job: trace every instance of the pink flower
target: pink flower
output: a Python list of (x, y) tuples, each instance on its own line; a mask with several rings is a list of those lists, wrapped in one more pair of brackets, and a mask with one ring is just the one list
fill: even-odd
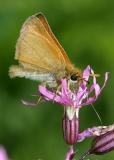
[[(84, 106), (94, 103), (97, 99), (105, 85), (108, 78), (108, 72), (105, 73), (105, 80), (103, 85), (101, 88), (97, 82), (94, 72), (90, 66), (86, 66), (88, 67), (83, 71), (83, 81), (79, 86), (78, 90), (74, 92), (72, 91), (68, 88), (68, 84), (66, 79), (62, 79), (61, 82), (61, 89), (58, 94), (54, 92), (49, 90), (45, 87), (41, 85), (39, 87), (39, 91), (46, 101), (53, 101), (58, 103), (64, 106), (65, 110), (64, 109), (64, 114), (62, 123), (63, 129), (63, 135), (65, 140), (68, 144), (72, 145), (76, 143), (78, 139), (79, 129), (79, 109)], [(92, 77), (92, 83), (89, 87), (88, 85), (88, 82), (90, 77)]]
[(0, 146), (0, 160), (8, 160), (8, 157), (6, 151), (3, 146)]
[[(67, 107), (78, 108), (82, 108), (80, 107), (85, 106), (91, 104), (97, 100), (98, 96), (99, 96), (101, 91), (104, 87), (108, 78), (108, 72), (105, 73), (105, 81), (102, 87), (100, 87), (96, 80), (96, 76), (95, 76), (94, 72), (90, 66), (87, 66), (83, 73), (83, 81), (80, 85), (78, 91), (74, 92), (73, 93), (70, 89), (69, 91), (67, 81), (66, 79), (62, 79), (61, 82), (61, 90), (58, 94), (49, 90), (45, 87), (41, 85), (40, 85), (38, 90), (45, 99), (45, 100), (50, 101), (54, 101), (58, 103)], [(91, 76), (92, 75), (93, 80), (91, 81), (93, 81), (92, 85), (89, 87), (88, 86), (88, 81)], [(90, 94), (95, 91), (94, 96), (90, 96)]]
[[(61, 87), (59, 91), (60, 92), (53, 91), (48, 89), (44, 86), (43, 85), (39, 85), (38, 90), (42, 96), (46, 101), (51, 101), (56, 102), (64, 106), (64, 115), (62, 121), (63, 131), (63, 135), (65, 140), (69, 145), (70, 143), (70, 148), (66, 156), (66, 160), (72, 160), (72, 159), (75, 154), (74, 150), (73, 149), (73, 144), (75, 144), (75, 143), (83, 140), (88, 137), (97, 135), (101, 133), (101, 131), (102, 127), (97, 127), (89, 128), (84, 131), (81, 133), (79, 133), (79, 109), (90, 104), (94, 103), (97, 99), (105, 85), (108, 79), (108, 72), (105, 73), (105, 78), (104, 83), (101, 88), (100, 86), (97, 82), (97, 78), (93, 70), (90, 66), (86, 66), (88, 67), (83, 71), (83, 80), (79, 87), (76, 91), (73, 91), (69, 89), (67, 80), (66, 79), (62, 79), (61, 82)], [(36, 103), (28, 101), (23, 101), (25, 100), (21, 101), (26, 105), (32, 105), (32, 106), (36, 105)], [(92, 80), (92, 84), (91, 85), (87, 85), (91, 77)]]

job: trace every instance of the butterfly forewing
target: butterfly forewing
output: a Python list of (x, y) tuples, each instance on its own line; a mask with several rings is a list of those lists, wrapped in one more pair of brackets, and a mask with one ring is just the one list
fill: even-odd
[(68, 64), (72, 65), (70, 60), (65, 51), (60, 44), (54, 35), (44, 15), (43, 17), (43, 14), (36, 14), (36, 17), (38, 17), (40, 21), (43, 25), (46, 30), (50, 36), (51, 40), (53, 41), (54, 45), (58, 46), (57, 47), (60, 51), (60, 52), (64, 58), (64, 59), (66, 62), (66, 64)]
[[(66, 53), (62, 47), (59, 43), (56, 38), (52, 32), (50, 27), (45, 17), (40, 13), (32, 16), (26, 20), (22, 27), (16, 46), (16, 50), (15, 59), (19, 60), (19, 65), (17, 66), (11, 66), (9, 72), (10, 76), (13, 77), (25, 77), (31, 79), (38, 80), (43, 81), (47, 81), (48, 78), (50, 81), (56, 81), (64, 77), (66, 77), (72, 74), (73, 73), (77, 74), (78, 73), (78, 69), (73, 66), (68, 57)], [(42, 77), (44, 73), (46, 78), (41, 78), (40, 76), (42, 75)], [(47, 77), (51, 76), (51, 80)]]
[[(42, 17), (44, 16), (40, 14), (40, 16), (38, 19), (38, 14), (37, 17), (33, 16), (28, 19), (23, 26), (16, 46), (16, 53), (15, 58), (19, 60), (21, 62), (25, 62), (23, 63), (29, 64), (28, 67), (29, 69), (30, 65), (30, 64), (36, 67), (34, 68), (40, 72), (56, 72), (60, 70), (65, 70), (66, 64), (65, 58), (60, 49), (56, 43), (56, 39), (52, 40), (54, 39), (50, 36), (52, 35), (51, 31), (48, 26), (48, 25), (45, 20), (46, 19)], [(42, 23), (42, 19), (43, 19), (43, 22)], [(41, 20), (39, 19), (41, 17)], [(51, 34), (51, 35), (49, 34), (50, 32)], [(45, 21), (45, 26), (44, 24)], [(47, 25), (47, 29), (46, 27)], [(27, 68), (27, 65), (26, 66)]]

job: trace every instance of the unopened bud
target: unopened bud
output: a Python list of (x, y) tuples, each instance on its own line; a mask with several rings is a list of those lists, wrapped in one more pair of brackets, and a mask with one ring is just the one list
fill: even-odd
[(84, 160), (85, 159), (87, 155), (93, 154), (98, 155), (102, 155), (111, 151), (114, 150), (114, 130), (113, 130), (111, 131), (110, 131), (102, 135), (98, 136), (93, 139), (91, 147), (88, 152), (83, 155), (80, 159), (80, 160)]
[(93, 140), (92, 145), (90, 150), (90, 154), (94, 154), (99, 155), (104, 154), (110, 151), (114, 150), (114, 130), (109, 132), (108, 132), (102, 135), (97, 137)]

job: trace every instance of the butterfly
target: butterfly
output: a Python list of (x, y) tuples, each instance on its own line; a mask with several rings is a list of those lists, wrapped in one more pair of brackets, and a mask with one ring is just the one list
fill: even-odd
[(62, 78), (66, 78), (70, 83), (71, 84), (75, 85), (79, 84), (82, 79), (82, 72), (78, 68), (73, 65), (65, 51), (59, 43), (55, 36), (54, 35), (45, 17), (42, 13), (38, 13), (28, 18), (24, 23), (20, 32), (20, 35), (17, 41), (16, 48), (15, 59), (18, 60), (19, 64), (17, 65), (12, 65), (9, 70), (9, 74), (11, 78), (18, 77), (24, 77), (33, 80), (37, 80), (41, 82), (45, 82), (48, 86), (53, 88), (58, 86), (60, 81)]

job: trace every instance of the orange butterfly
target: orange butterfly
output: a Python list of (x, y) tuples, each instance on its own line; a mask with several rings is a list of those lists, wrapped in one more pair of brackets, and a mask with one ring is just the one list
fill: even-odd
[(82, 79), (82, 75), (81, 71), (72, 64), (66, 53), (62, 47), (59, 43), (56, 38), (52, 32), (50, 27), (45, 17), (42, 13), (38, 13), (28, 18), (23, 25), (21, 31), (20, 30), (20, 35), (17, 41), (16, 48), (15, 59), (19, 61), (19, 65), (12, 65), (9, 70), (9, 74), (11, 78), (16, 77), (23, 77), (28, 78), (34, 80), (38, 80), (42, 82), (46, 82), (50, 87), (54, 87), (58, 86), (58, 83), (61, 78), (65, 78), (69, 80), (73, 84), (78, 84)]

